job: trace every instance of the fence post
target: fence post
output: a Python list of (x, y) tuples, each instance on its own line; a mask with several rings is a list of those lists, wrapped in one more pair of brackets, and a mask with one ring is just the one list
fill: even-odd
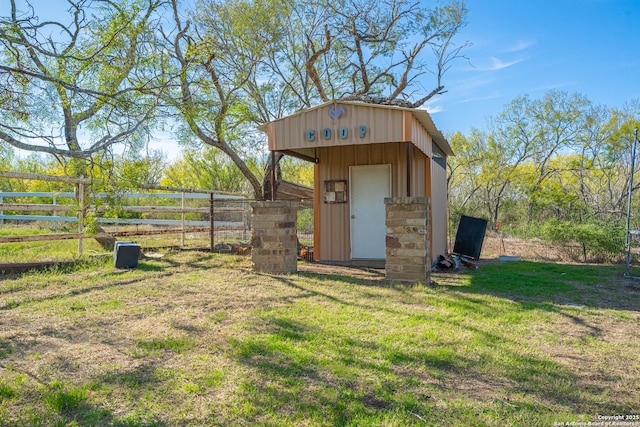
[[(0, 218), (0, 225), (4, 225), (4, 218)], [(0, 204), (4, 203), (3, 202), (3, 197), (4, 196), (0, 195)], [(0, 216), (4, 215), (4, 213), (1, 209), (0, 212)]]
[(214, 250), (214, 224), (215, 226), (214, 217), (214, 192), (210, 193), (210, 206), (209, 210), (210, 218), (210, 251), (213, 252)]
[[(54, 232), (57, 232), (57, 222), (55, 219), (53, 220)], [(56, 206), (56, 196), (54, 192), (53, 197), (53, 205)], [(54, 219), (56, 216), (57, 218), (57, 212), (54, 207), (53, 214)]]
[(246, 234), (248, 223), (248, 217), (247, 212), (246, 201), (243, 197), (242, 202), (242, 212), (243, 210), (242, 217), (243, 224), (242, 235), (242, 240), (245, 241), (246, 239)]
[[(78, 205), (79, 207), (77, 216), (78, 218), (78, 233), (81, 234), (83, 233), (83, 226), (85, 205), (84, 202), (84, 193), (85, 189), (82, 181), (78, 183)], [(78, 242), (78, 249), (79, 255), (83, 255), (83, 239), (80, 235)]]
[(185, 245), (185, 210), (184, 212), (185, 206), (185, 192), (181, 192), (181, 206), (182, 210), (181, 215), (181, 226), (182, 230), (181, 235), (181, 246), (184, 247)]

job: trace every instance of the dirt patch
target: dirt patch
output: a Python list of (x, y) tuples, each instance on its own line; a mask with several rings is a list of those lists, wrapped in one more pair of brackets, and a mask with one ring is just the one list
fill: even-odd
[(385, 281), (385, 270), (381, 269), (357, 267), (333, 265), (317, 263), (303, 263), (298, 265), (298, 271), (300, 272), (318, 274), (330, 276), (344, 276), (371, 281)]
[(495, 235), (485, 237), (482, 248), (481, 259), (492, 259), (497, 258), (502, 255), (511, 256), (518, 256), (525, 260), (553, 262), (573, 262), (578, 260), (576, 251), (580, 248), (574, 247), (552, 245), (537, 239), (530, 239), (526, 240), (517, 238), (504, 237)]

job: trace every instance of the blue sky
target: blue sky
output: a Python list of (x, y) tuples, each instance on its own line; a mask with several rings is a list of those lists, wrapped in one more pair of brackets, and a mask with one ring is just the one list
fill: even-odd
[(462, 60), (454, 65), (445, 77), (444, 83), (448, 92), (432, 100), (426, 105), (437, 127), (445, 133), (459, 131), (466, 135), (471, 127), (486, 129), (486, 117), (499, 115), (510, 101), (520, 95), (527, 95), (536, 100), (552, 89), (581, 93), (596, 103), (621, 108), (625, 102), (640, 98), (640, 0), (467, 0), (468, 24), (460, 35), (459, 41), (469, 40), (473, 45), (464, 52), (470, 62)]

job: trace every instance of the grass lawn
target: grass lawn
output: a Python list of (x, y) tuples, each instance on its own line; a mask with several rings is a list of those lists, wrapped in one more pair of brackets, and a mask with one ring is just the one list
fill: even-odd
[[(54, 240), (5, 243), (0, 243), (0, 264), (47, 262), (67, 262), (80, 258), (77, 238), (67, 240)], [(117, 240), (132, 241), (146, 248), (174, 246), (181, 246), (181, 234), (177, 232), (163, 235), (137, 236), (123, 237)], [(8, 225), (2, 225), (0, 229), (0, 236), (25, 236), (43, 234), (55, 234), (47, 227), (31, 227)], [(193, 247), (207, 248), (210, 243), (208, 232), (203, 233), (186, 232), (185, 247)], [(105, 249), (93, 238), (89, 236), (83, 239), (83, 255), (95, 255), (112, 253), (109, 249)], [(221, 231), (216, 233), (216, 239), (232, 243), (241, 241), (242, 232), (233, 232)], [(134, 231), (136, 227), (120, 227), (119, 231)], [(62, 232), (67, 233), (74, 233), (78, 231), (68, 228)]]
[[(9, 243), (0, 243), (0, 265), (4, 264), (42, 262), (68, 262), (80, 258), (77, 239), (72, 239), (68, 240), (58, 240), (36, 241)], [(25, 236), (45, 234), (56, 234), (44, 227), (40, 228), (34, 227), (15, 226), (5, 224), (0, 227), (0, 236)], [(87, 238), (83, 240), (83, 254), (90, 255), (106, 252), (93, 238)], [(62, 232), (67, 233), (73, 233), (78, 231), (67, 228)]]
[(75, 268), (0, 277), (0, 425), (33, 426), (180, 426), (253, 425), (276, 426), (393, 425), (464, 426), (553, 426), (561, 423), (597, 421), (599, 416), (640, 414), (640, 284), (623, 278), (623, 266), (566, 265), (528, 262), (483, 263), (478, 270), (436, 274), (433, 285), (402, 286), (385, 284), (382, 271), (301, 264), (299, 274), (283, 276), (253, 274), (248, 258), (185, 251), (142, 260), (138, 269), (130, 271), (113, 270), (109, 261), (93, 260)]

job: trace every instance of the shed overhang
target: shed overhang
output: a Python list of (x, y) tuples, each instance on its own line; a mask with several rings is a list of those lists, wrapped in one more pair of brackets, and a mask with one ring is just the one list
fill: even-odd
[(453, 155), (450, 145), (435, 125), (426, 110), (352, 102), (336, 101), (322, 104), (263, 125), (259, 129), (267, 133), (270, 150), (285, 153), (312, 161), (316, 159), (315, 149), (321, 147), (373, 144), (395, 142), (410, 142), (428, 156), (432, 157), (432, 142), (444, 155)]

